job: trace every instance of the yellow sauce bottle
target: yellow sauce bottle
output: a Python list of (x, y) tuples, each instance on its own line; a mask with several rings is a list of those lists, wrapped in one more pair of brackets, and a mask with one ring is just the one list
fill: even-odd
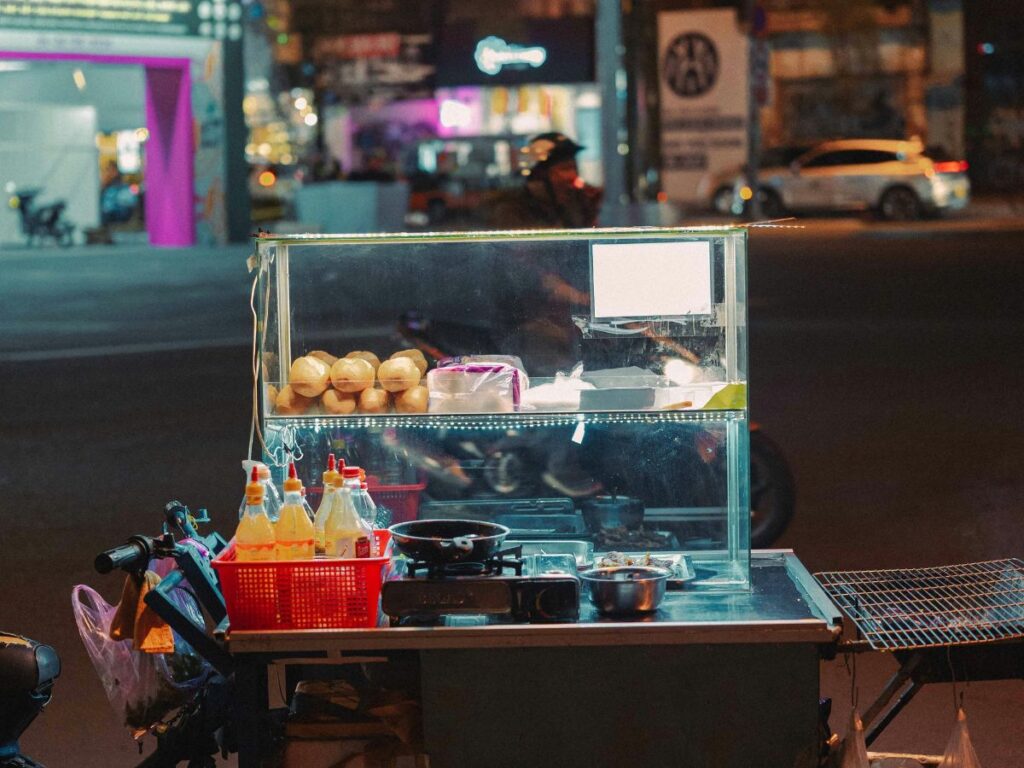
[(314, 558), (314, 541), (315, 537), (314, 526), (302, 502), (302, 483), (297, 477), (294, 461), (289, 466), (289, 475), (284, 484), (284, 502), (281, 508), (279, 518), (273, 525), (276, 544), (276, 560), (309, 560)]
[(276, 544), (274, 529), (264, 507), (264, 486), (260, 481), (258, 469), (253, 467), (250, 481), (245, 488), (246, 502), (245, 513), (239, 523), (235, 535), (235, 545), (236, 561), (274, 561)]
[(336, 498), (336, 485), (340, 480), (340, 475), (336, 468), (335, 457), (333, 453), (328, 455), (327, 470), (322, 474), (323, 483), (323, 492), (319, 506), (315, 515), (314, 525), (315, 531), (315, 548), (317, 556), (325, 554), (325, 530), (326, 522)]
[[(341, 484), (338, 488), (334, 503), (325, 525), (325, 547), (327, 556), (333, 558), (345, 558), (366, 557), (370, 556), (369, 541), (373, 534), (371, 529), (359, 515), (353, 503), (350, 489)], [(366, 539), (366, 554), (361, 553), (357, 546), (361, 539)]]

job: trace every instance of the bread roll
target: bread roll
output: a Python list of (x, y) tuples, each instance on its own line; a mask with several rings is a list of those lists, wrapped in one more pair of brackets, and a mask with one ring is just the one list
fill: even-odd
[(380, 365), (380, 359), (372, 352), (359, 350), (361, 351), (355, 351), (349, 352), (346, 356), (346, 358), (356, 358), (365, 360), (371, 364), (375, 372), (376, 372)]
[(362, 391), (359, 395), (358, 406), (361, 413), (387, 413), (390, 407), (390, 396), (388, 392), (381, 389), (369, 388)]
[(300, 415), (306, 412), (314, 401), (312, 398), (305, 397), (297, 393), (291, 385), (285, 385), (277, 395), (275, 402), (275, 413), (282, 415)]
[(328, 385), (329, 367), (322, 361), (314, 357), (308, 356), (296, 359), (292, 364), (289, 374), (289, 383), (298, 394), (310, 398), (317, 397), (325, 391)]
[(402, 413), (426, 413), (428, 404), (428, 389), (422, 385), (418, 385), (399, 393), (395, 397), (395, 411)]
[(378, 370), (378, 378), (382, 387), (389, 392), (396, 392), (405, 390), (418, 385), (421, 377), (419, 369), (413, 361), (407, 357), (399, 357), (383, 362)]
[(346, 415), (355, 412), (357, 402), (355, 395), (340, 392), (332, 388), (327, 390), (322, 394), (321, 403), (326, 413), (338, 415)]
[(343, 358), (336, 361), (330, 369), (330, 376), (333, 386), (341, 392), (356, 393), (373, 386), (374, 380), (374, 370), (371, 364), (362, 358)]
[(418, 349), (406, 349), (394, 353), (390, 359), (396, 359), (402, 357), (408, 358), (413, 361), (419, 370), (421, 377), (425, 375), (428, 368), (428, 363), (423, 353)]
[(313, 357), (322, 361), (330, 368), (338, 358), (323, 350), (316, 350), (309, 353), (308, 357)]

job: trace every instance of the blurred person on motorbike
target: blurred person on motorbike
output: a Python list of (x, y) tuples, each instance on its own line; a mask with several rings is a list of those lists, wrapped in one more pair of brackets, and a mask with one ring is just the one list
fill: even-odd
[(520, 150), (519, 167), (525, 183), (521, 187), (501, 193), (493, 199), (491, 207), (491, 225), (501, 229), (573, 228), (587, 228), (596, 226), (604, 190), (587, 184), (580, 176), (575, 156), (584, 148), (563, 133), (551, 132), (535, 136)]

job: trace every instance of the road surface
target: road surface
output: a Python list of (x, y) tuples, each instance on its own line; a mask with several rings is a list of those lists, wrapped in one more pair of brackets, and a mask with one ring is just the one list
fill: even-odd
[[(750, 387), (753, 416), (786, 451), (798, 482), (798, 514), (779, 546), (793, 547), (811, 570), (929, 565), (1024, 555), (1024, 365), (1024, 258), (1021, 229), (1014, 220), (934, 222), (900, 227), (834, 219), (798, 228), (754, 229), (750, 245)], [(88, 766), (129, 765), (138, 753), (113, 718), (75, 632), (68, 604), (72, 584), (92, 583), (114, 602), (121, 584), (92, 572), (91, 556), (134, 532), (151, 530), (165, 501), (172, 498), (207, 507), (222, 530), (230, 532), (239, 501), (240, 461), (248, 444), (250, 319), (244, 247), (176, 251), (129, 248), (0, 253), (0, 490), (3, 500), (0, 626), (55, 644), (66, 664), (52, 704), (23, 739), (25, 750), (46, 764)], [(967, 688), (966, 703), (978, 753), (985, 768), (1024, 765), (1024, 747), (1014, 735), (1024, 714), (1024, 682), (981, 683)], [(952, 724), (951, 696), (946, 686), (924, 690), (875, 747), (941, 753)], [(823, 693), (837, 700), (833, 727), (843, 731), (850, 699), (850, 681), (842, 663), (823, 664)], [(869, 656), (857, 663), (862, 704), (878, 691), (893, 664), (884, 656)]]

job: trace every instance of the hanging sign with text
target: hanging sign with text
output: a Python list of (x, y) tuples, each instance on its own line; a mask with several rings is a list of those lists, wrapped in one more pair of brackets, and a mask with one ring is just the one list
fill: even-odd
[(730, 9), (661, 12), (658, 16), (659, 72), (661, 123), (662, 187), (670, 200), (692, 202), (698, 201), (698, 188), (703, 178), (744, 164), (747, 155), (748, 55), (747, 40), (738, 25), (735, 11)]

